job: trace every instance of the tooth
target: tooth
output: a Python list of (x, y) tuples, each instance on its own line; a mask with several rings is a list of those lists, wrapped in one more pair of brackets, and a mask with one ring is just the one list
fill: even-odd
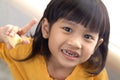
[(69, 56), (75, 57), (79, 56), (78, 55), (71, 52), (67, 50), (63, 50), (63, 54), (64, 53)]

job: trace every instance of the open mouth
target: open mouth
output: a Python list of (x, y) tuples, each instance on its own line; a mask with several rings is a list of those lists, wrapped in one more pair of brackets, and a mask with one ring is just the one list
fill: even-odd
[(67, 56), (73, 58), (77, 58), (81, 56), (75, 51), (70, 50), (66, 49), (62, 49), (62, 53)]

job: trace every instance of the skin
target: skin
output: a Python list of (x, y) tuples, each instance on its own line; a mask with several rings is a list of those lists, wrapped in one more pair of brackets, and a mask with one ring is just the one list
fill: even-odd
[(23, 45), (24, 44), (28, 44), (31, 42), (29, 40), (25, 38), (24, 34), (28, 32), (31, 28), (31, 27), (37, 23), (37, 19), (35, 18), (33, 19), (27, 24), (23, 27), (21, 28), (17, 26), (11, 25), (6, 25), (2, 27), (0, 27), (0, 42), (4, 42), (9, 50), (10, 49), (13, 47), (9, 44), (9, 43), (6, 37), (7, 36), (15, 37), (14, 36), (15, 34), (19, 34), (17, 35), (21, 36), (22, 40)]
[(44, 18), (42, 24), (42, 29), (43, 37), (47, 39), (48, 39), (48, 45), (51, 52), (51, 56), (50, 58), (47, 62), (48, 71), (51, 77), (56, 78), (56, 79), (61, 80), (65, 79), (66, 77), (70, 75), (70, 74), (74, 69), (75, 66), (79, 64), (83, 63), (88, 60), (93, 53), (96, 48), (103, 42), (103, 39), (98, 39), (99, 34), (91, 32), (88, 28), (84, 28), (80, 23), (76, 23), (72, 21), (69, 21), (64, 19), (60, 19), (52, 25), (52, 28), (50, 29), (49, 23), (48, 23), (46, 18)]

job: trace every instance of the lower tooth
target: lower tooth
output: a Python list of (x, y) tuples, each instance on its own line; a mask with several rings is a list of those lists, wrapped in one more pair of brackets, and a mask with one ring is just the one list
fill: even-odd
[(66, 53), (70, 56), (72, 56), (74, 55), (70, 53)]
[(63, 52), (66, 54), (66, 55), (74, 57), (74, 55), (70, 53), (69, 53), (66, 51)]

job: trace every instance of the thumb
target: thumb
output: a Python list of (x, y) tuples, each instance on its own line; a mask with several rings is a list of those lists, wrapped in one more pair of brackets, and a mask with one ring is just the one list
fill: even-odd
[(31, 20), (31, 21), (18, 31), (18, 34), (21, 35), (25, 34), (27, 32), (37, 23), (37, 19), (35, 18)]

